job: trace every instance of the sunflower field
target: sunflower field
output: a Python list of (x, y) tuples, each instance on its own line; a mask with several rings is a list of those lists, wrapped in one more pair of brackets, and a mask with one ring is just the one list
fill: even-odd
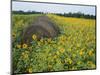
[(17, 15), (13, 14), (12, 17), (12, 56), (13, 72), (16, 73), (27, 73), (44, 72), (48, 72), (61, 71), (78, 70), (95, 69), (96, 67), (96, 28), (95, 19), (85, 19), (81, 18), (65, 17), (49, 14), (45, 15), (48, 16), (52, 22), (53, 22), (58, 26), (59, 26), (61, 34), (59, 34), (59, 36), (52, 39), (50, 38), (45, 38), (38, 40), (37, 41), (37, 36), (34, 34), (33, 33), (32, 40), (33, 38), (32, 45), (29, 45), (25, 43), (23, 44), (20, 43), (21, 39), (21, 35), (20, 35), (22, 30), (33, 22), (34, 22), (37, 17), (37, 16), (41, 16), (41, 14), (25, 15)]

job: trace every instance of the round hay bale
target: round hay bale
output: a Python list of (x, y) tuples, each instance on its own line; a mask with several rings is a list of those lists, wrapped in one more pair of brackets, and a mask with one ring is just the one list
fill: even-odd
[(34, 22), (36, 23), (34, 23), (30, 26), (26, 28), (25, 29), (23, 32), (23, 38), (22, 39), (23, 43), (30, 43), (32, 40), (32, 36), (34, 33), (37, 37), (37, 39), (46, 38), (44, 37), (49, 38), (53, 38), (57, 36), (58, 36), (59, 32), (60, 34), (59, 27), (57, 26), (52, 22), (51, 22), (49, 18), (45, 16), (41, 16), (39, 17), (38, 17), (36, 21)]

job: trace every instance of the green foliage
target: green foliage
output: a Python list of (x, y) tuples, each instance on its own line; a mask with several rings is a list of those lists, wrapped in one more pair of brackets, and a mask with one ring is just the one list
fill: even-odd
[(43, 39), (37, 40), (36, 35), (33, 34), (34, 36), (32, 43), (32, 45), (29, 45), (25, 44), (21, 45), (19, 42), (21, 37), (21, 35), (19, 35), (21, 32), (21, 30), (34, 21), (35, 21), (36, 17), (41, 15), (13, 15), (12, 18), (12, 23), (13, 21), (12, 28), (13, 28), (12, 31), (13, 34), (12, 35), (14, 41), (12, 47), (12, 51), (13, 65), (14, 73), (25, 73), (42, 72), (53, 71), (72, 70), (89, 69), (95, 69), (96, 67), (96, 65), (95, 60), (96, 62), (95, 55), (96, 50), (95, 41), (96, 37), (95, 36), (95, 20), (88, 19), (90, 20), (84, 19), (72, 18), (68, 18), (52, 15), (47, 15), (48, 17), (60, 27), (61, 33), (59, 36), (53, 39), (49, 38), (45, 38)]

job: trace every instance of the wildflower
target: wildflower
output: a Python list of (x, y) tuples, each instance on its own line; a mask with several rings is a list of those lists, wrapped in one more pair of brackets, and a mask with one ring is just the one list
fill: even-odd
[(37, 38), (37, 37), (34, 33), (32, 36), (33, 41), (34, 40), (38, 39)]
[(28, 54), (24, 52), (22, 52), (22, 56), (25, 60), (26, 59), (28, 58)]
[(90, 56), (94, 55), (93, 54), (93, 51), (89, 51), (88, 54)]
[(92, 66), (91, 67), (91, 68), (95, 68), (96, 66), (92, 61), (88, 61), (87, 64)]
[(27, 44), (23, 44), (22, 46), (23, 48), (27, 48)]
[(82, 56), (83, 55), (83, 51), (82, 50), (78, 53)]
[(87, 64), (93, 64), (92, 61), (88, 61)]
[(62, 47), (60, 50), (61, 53), (64, 53), (65, 51), (64, 47), (63, 49)]
[(32, 73), (32, 68), (29, 68), (28, 71), (30, 73)]
[(21, 48), (21, 45), (17, 45), (17, 48)]

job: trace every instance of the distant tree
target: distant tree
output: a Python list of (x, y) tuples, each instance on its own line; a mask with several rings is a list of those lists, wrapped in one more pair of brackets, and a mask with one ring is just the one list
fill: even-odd
[(96, 16), (82, 13), (80, 12), (72, 13), (72, 12), (61, 14), (63, 13), (55, 13), (43, 12), (31, 11), (27, 11), (27, 12), (20, 10), (18, 11), (12, 11), (13, 14), (53, 14), (66, 17), (72, 17), (81, 18), (92, 19), (96, 19)]

